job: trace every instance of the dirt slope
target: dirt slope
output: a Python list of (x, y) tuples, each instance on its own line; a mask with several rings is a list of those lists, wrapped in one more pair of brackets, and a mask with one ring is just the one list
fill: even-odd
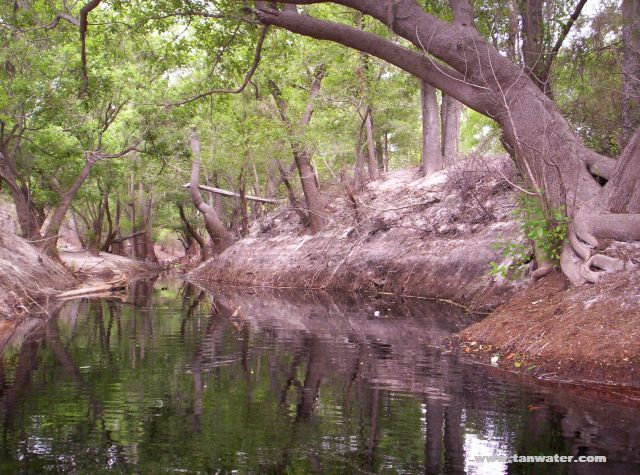
[(370, 290), (453, 300), (478, 309), (492, 309), (509, 298), (520, 284), (489, 276), (490, 262), (502, 260), (493, 246), (498, 241), (517, 241), (521, 239), (517, 223), (512, 220), (517, 195), (505, 178), (515, 174), (508, 160), (501, 158), (488, 161), (469, 160), (452, 169), (422, 179), (417, 168), (384, 174), (380, 181), (370, 184), (358, 195), (356, 205), (345, 196), (334, 198), (328, 208), (329, 226), (321, 233), (311, 236), (304, 230), (293, 210), (285, 208), (271, 214), (254, 227), (248, 236), (192, 272), (190, 278), (202, 284), (211, 286), (218, 282), (255, 286), (355, 290)]
[(26, 241), (0, 227), (0, 319), (14, 318), (26, 312), (28, 307), (43, 303), (49, 297), (58, 291), (70, 288), (74, 283), (73, 277), (58, 264), (42, 254)]

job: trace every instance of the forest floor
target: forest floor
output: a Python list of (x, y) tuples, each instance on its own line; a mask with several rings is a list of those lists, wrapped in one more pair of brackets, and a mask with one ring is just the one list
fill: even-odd
[(495, 365), (508, 371), (528, 374), (543, 379), (640, 387), (640, 276), (637, 272), (622, 274), (603, 280), (602, 284), (571, 288), (561, 274), (555, 273), (534, 284), (530, 284), (529, 270), (521, 280), (513, 281), (490, 275), (491, 262), (506, 263), (506, 258), (495, 247), (499, 242), (522, 242), (523, 238), (512, 213), (517, 208), (517, 192), (510, 183), (516, 174), (507, 159), (462, 162), (452, 169), (424, 178), (414, 169), (387, 173), (377, 182), (369, 184), (358, 196), (356, 205), (344, 196), (335, 197), (328, 206), (330, 223), (324, 231), (313, 236), (307, 234), (293, 210), (283, 207), (264, 217), (254, 225), (248, 236), (193, 271), (188, 278), (206, 287), (225, 285), (309, 289), (335, 289), (385, 293), (450, 301), (478, 313), (493, 313), (460, 333), (451, 345), (486, 365), (497, 358)]
[(310, 236), (291, 207), (283, 207), (267, 215), (254, 224), (248, 236), (233, 245), (223, 253), (200, 266), (190, 274), (190, 279), (206, 286), (221, 284), (259, 287), (364, 291), (446, 300), (476, 311), (490, 311), (512, 296), (525, 284), (489, 275), (491, 261), (501, 262), (503, 258), (495, 246), (496, 242), (523, 241), (519, 228), (513, 217), (517, 196), (507, 177), (515, 178), (515, 169), (505, 157), (485, 161), (471, 160), (459, 163), (454, 168), (423, 178), (417, 168), (385, 173), (379, 181), (367, 185), (354, 201), (342, 195), (333, 198), (327, 208), (328, 227), (316, 235)]

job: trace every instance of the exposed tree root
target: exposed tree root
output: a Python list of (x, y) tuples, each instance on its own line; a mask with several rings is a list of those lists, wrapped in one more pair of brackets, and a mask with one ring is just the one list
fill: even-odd
[(594, 254), (594, 250), (598, 248), (599, 239), (613, 239), (619, 241), (640, 241), (640, 214), (617, 214), (600, 211), (589, 205), (583, 207), (577, 212), (573, 223), (568, 230), (569, 244), (565, 247), (561, 261), (562, 270), (574, 285), (580, 285), (585, 282), (598, 283), (603, 276), (614, 272), (618, 272), (629, 268), (634, 265), (625, 259), (613, 257), (602, 254)]

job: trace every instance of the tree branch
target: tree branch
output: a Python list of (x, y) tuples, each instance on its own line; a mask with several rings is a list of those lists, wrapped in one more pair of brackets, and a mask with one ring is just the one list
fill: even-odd
[[(433, 60), (425, 59), (424, 55), (370, 33), (345, 25), (328, 21), (317, 19), (309, 15), (302, 15), (289, 10), (282, 11), (265, 6), (254, 11), (263, 24), (278, 26), (298, 34), (321, 40), (332, 41), (374, 56), (384, 60), (417, 77), (423, 79), (435, 87), (444, 91), (449, 95), (487, 116), (488, 112), (484, 104), (482, 90), (467, 81), (463, 74), (443, 64), (436, 64)], [(352, 0), (333, 2), (352, 7)], [(282, 3), (325, 3), (323, 2), (284, 2)], [(369, 0), (361, 3), (370, 4)], [(359, 10), (365, 11), (360, 5)]]
[(101, 0), (90, 0), (80, 10), (79, 28), (81, 47), (81, 66), (82, 88), (80, 94), (83, 97), (88, 91), (88, 76), (87, 67), (86, 44), (86, 37), (88, 26), (88, 15), (93, 10), (101, 3)]
[(237, 89), (214, 89), (197, 95), (185, 100), (164, 105), (179, 106), (207, 97), (216, 94), (238, 94), (244, 91), (250, 82), (259, 65), (261, 58), (262, 49), (268, 30), (268, 25), (264, 25), (262, 29), (256, 46), (253, 64), (247, 72), (243, 82)]
[(581, 14), (583, 8), (588, 0), (581, 0), (577, 5), (575, 10), (567, 22), (563, 27), (557, 40), (552, 49), (547, 57), (545, 67), (547, 71), (550, 71), (553, 62), (563, 43), (575, 22)]

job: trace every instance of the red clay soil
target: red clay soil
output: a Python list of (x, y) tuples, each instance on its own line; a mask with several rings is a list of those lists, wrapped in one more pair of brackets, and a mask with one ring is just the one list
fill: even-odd
[(640, 388), (640, 273), (629, 272), (611, 278), (600, 284), (570, 288), (565, 278), (559, 274), (555, 274), (532, 285), (485, 319), (473, 325), (458, 334), (465, 352), (488, 363), (497, 356), (497, 366), (507, 370), (526, 373), (544, 379), (617, 385)]

